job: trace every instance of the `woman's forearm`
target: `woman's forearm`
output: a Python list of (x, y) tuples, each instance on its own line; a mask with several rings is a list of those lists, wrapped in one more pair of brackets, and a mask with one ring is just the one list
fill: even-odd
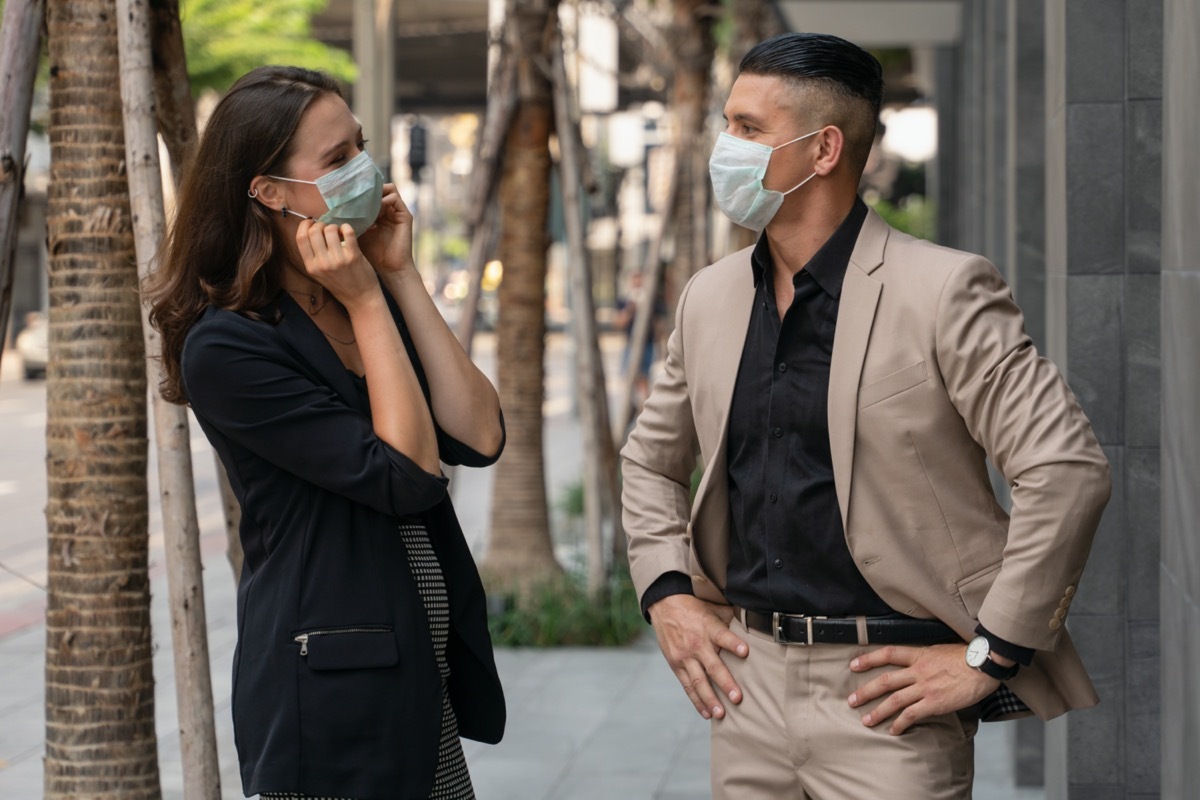
[(484, 455), (493, 455), (499, 450), (503, 439), (498, 396), (490, 381), (471, 361), (440, 314), (415, 270), (408, 270), (402, 273), (384, 273), (382, 282), (398, 304), (411, 335), (431, 390), (433, 412), (441, 428), (449, 435)]
[(412, 364), (383, 295), (379, 292), (347, 307), (367, 377), (373, 426), (377, 436), (431, 474), (440, 474), (440, 464), (435, 430), (429, 408)]

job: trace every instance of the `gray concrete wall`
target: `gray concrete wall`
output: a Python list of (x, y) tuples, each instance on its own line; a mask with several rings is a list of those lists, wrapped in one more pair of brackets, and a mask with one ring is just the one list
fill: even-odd
[(1193, 0), (1164, 0), (1163, 48), (1163, 149), (1161, 313), (1162, 375), (1162, 546), (1159, 573), (1161, 580), (1162, 779), (1162, 796), (1170, 799), (1194, 796), (1200, 783), (1200, 494), (1200, 338), (1200, 184), (1200, 157), (1196, 149), (1200, 136), (1200, 111), (1197, 104), (1196, 83), (1200, 68), (1200, 6)]
[(1047, 797), (1097, 799), (1159, 797), (1159, 544), (1160, 266), (1158, 229), (1161, 197), (1161, 61), (1154, 56), (1162, 39), (1162, 0), (1048, 0), (1046, 7), (1046, 335), (1048, 354), (1063, 368), (1112, 464), (1114, 489), (1074, 605), (1069, 627), (1103, 700), (1097, 708), (1073, 713), (1047, 729)]

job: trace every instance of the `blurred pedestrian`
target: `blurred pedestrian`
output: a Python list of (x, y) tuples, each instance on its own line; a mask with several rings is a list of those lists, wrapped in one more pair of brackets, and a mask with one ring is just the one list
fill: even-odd
[[(863, 49), (834, 36), (793, 32), (761, 43), (746, 54), (724, 109), (727, 124), (710, 157), (714, 198), (732, 222), (763, 233), (757, 243), (697, 273), (682, 293), (664, 367), (622, 454), (624, 518), (633, 579), (669, 664), (699, 713), (712, 721), (712, 785), (717, 800), (971, 797), (974, 735), (978, 721), (1035, 713), (1046, 719), (1098, 700), (1063, 624), (1111, 488), (1108, 463), (1079, 404), (1054, 365), (1039, 356), (1023, 328), (1023, 317), (995, 266), (978, 256), (939, 247), (893, 230), (856, 195), (884, 93), (880, 64)], [(1013, 490), (1011, 519), (992, 493), (985, 456)], [(706, 470), (693, 503), (687, 494), (698, 453)]]
[(484, 467), (498, 459), (505, 435), (496, 391), (461, 349), (428, 295), (412, 258), (412, 217), (393, 184), (385, 184), (337, 83), (322, 73), (290, 67), (263, 67), (244, 75), (224, 96), (208, 123), (181, 191), (162, 266), (148, 286), (154, 323), (163, 336), (164, 397), (189, 405), (227, 470), (243, 512), (240, 534), (246, 556), (238, 590), (238, 643), (235, 655), (232, 712), (245, 795), (373, 799), (474, 797), (459, 735), (495, 743), (502, 735), (506, 712), (487, 630), (483, 587), (448, 496), (439, 461)]

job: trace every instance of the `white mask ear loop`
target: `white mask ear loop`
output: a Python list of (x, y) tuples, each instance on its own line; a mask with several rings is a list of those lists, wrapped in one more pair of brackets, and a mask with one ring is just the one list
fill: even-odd
[[(817, 130), (801, 136), (773, 148), (772, 152), (787, 146), (798, 141), (805, 139), (820, 133), (823, 128)], [(818, 174), (815, 172), (795, 186), (788, 190), (781, 194), (785, 196), (799, 189)]]
[(815, 177), (818, 174), (814, 172), (814, 173), (809, 176), (803, 180), (793, 188), (781, 193), (785, 196), (792, 193), (800, 188)]
[[(314, 218), (289, 209), (284, 205), (281, 209), (281, 217), (286, 218), (289, 214), (303, 219), (314, 220)], [(267, 177), (276, 180), (280, 180), (289, 182), (316, 185), (316, 181), (307, 181), (296, 179), (292, 179), (279, 176), (268, 175)], [(251, 189), (247, 194), (252, 198), (257, 198), (258, 193), (256, 189)]]

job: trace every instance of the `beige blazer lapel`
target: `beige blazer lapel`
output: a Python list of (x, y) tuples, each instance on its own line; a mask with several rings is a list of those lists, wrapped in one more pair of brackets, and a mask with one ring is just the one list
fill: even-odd
[(862, 370), (882, 285), (870, 274), (882, 264), (884, 250), (890, 229), (875, 211), (870, 211), (865, 220), (846, 272), (841, 293), (831, 362), (827, 413), (830, 444), (836, 491), (844, 528), (848, 530), (848, 515), (853, 463), (858, 394)]

